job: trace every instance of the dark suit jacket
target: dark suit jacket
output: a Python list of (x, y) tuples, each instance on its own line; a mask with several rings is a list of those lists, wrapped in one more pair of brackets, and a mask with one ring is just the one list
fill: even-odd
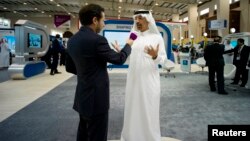
[(240, 59), (238, 63), (238, 64), (237, 63), (237, 59), (239, 47), (238, 44), (235, 48), (224, 52), (225, 53), (229, 53), (234, 52), (233, 64), (237, 65), (244, 67), (248, 66), (247, 65), (249, 55), (250, 47), (249, 47), (245, 45), (243, 47), (240, 53)]
[(223, 55), (225, 46), (221, 44), (215, 43), (210, 45), (209, 45), (205, 48), (204, 53), (204, 58), (206, 61), (206, 65), (211, 66), (223, 65), (225, 64), (224, 61)]
[(120, 53), (116, 52), (110, 48), (106, 38), (95, 33), (91, 28), (87, 27), (81, 27), (79, 31), (73, 36), (72, 36), (68, 42), (68, 50), (67, 48), (68, 53), (72, 59), (76, 67), (77, 75), (77, 85), (75, 94), (75, 98), (73, 108), (83, 116), (87, 117), (91, 117), (100, 114), (108, 112), (109, 106), (109, 79), (107, 69), (107, 62), (114, 64), (123, 64), (131, 52), (131, 48), (127, 43)]
[(61, 46), (58, 40), (56, 39), (55, 38), (52, 42), (52, 46), (51, 51), (52, 54), (58, 54), (60, 52), (61, 48)]

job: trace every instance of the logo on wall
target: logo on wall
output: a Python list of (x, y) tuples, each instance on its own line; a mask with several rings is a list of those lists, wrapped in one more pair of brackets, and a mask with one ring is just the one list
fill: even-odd
[(70, 15), (55, 15), (54, 18), (54, 24), (56, 27), (57, 28), (70, 28), (70, 17), (71, 19)]

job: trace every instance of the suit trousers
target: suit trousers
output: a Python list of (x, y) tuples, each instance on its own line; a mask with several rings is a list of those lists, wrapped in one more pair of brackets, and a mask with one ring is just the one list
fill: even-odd
[(52, 53), (53, 62), (52, 60), (51, 69), (51, 73), (55, 73), (59, 71), (57, 69), (59, 56), (58, 53), (54, 53), (53, 55)]
[(80, 119), (78, 128), (77, 137), (77, 141), (107, 141), (108, 123), (108, 113), (106, 113), (104, 114), (99, 115), (89, 118), (87, 118), (81, 115), (80, 114)]
[(248, 69), (246, 69), (246, 66), (240, 66), (238, 65), (236, 69), (236, 75), (235, 73), (234, 83), (237, 83), (238, 85), (240, 79), (242, 83), (240, 84), (244, 86), (247, 84), (248, 78)]
[(215, 72), (217, 77), (217, 82), (218, 92), (222, 92), (226, 91), (224, 89), (224, 65), (210, 65), (209, 67), (208, 65), (209, 73), (209, 84), (211, 89), (214, 89), (215, 87)]

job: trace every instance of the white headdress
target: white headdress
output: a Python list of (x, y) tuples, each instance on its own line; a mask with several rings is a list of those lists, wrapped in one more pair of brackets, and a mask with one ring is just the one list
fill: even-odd
[(136, 11), (135, 12), (133, 18), (134, 19), (134, 23), (132, 28), (132, 32), (139, 32), (139, 31), (136, 26), (135, 17), (139, 15), (141, 15), (141, 16), (146, 18), (146, 19), (149, 23), (149, 29), (150, 33), (160, 34), (156, 25), (156, 23), (153, 17), (151, 12), (147, 10), (142, 10), (144, 9)]

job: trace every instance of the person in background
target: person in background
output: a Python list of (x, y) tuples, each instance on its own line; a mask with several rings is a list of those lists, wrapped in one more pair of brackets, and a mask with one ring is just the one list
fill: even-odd
[(234, 53), (233, 63), (236, 67), (236, 71), (235, 75), (234, 80), (231, 84), (236, 85), (238, 84), (241, 79), (241, 81), (240, 87), (245, 87), (246, 83), (247, 85), (248, 77), (248, 69), (246, 69), (249, 56), (250, 48), (249, 46), (244, 45), (244, 39), (240, 38), (237, 41), (237, 46), (235, 48), (224, 52), (225, 54), (228, 53)]
[(59, 42), (60, 38), (60, 35), (58, 34), (57, 33), (56, 37), (52, 42), (52, 46), (51, 53), (53, 60), (52, 59), (51, 70), (50, 75), (58, 74), (62, 73), (57, 70), (58, 65), (59, 55), (61, 49), (60, 40)]
[(219, 36), (218, 36), (214, 38), (214, 43), (207, 46), (206, 47), (204, 51), (204, 58), (206, 61), (206, 65), (208, 66), (209, 76), (209, 82), (210, 90), (212, 91), (216, 91), (215, 82), (215, 73), (217, 77), (217, 83), (218, 93), (223, 95), (227, 95), (228, 93), (225, 91), (224, 86), (224, 64), (225, 66), (223, 55), (224, 51), (224, 47), (225, 48), (223, 44), (220, 44), (222, 38)]
[(65, 65), (65, 59), (66, 47), (66, 43), (64, 40), (62, 43), (60, 54), (60, 66)]
[[(106, 38), (98, 34), (104, 26), (105, 15), (104, 12), (104, 8), (98, 5), (94, 4), (90, 4), (85, 6), (80, 10), (79, 14), (79, 18), (82, 25), (78, 32), (69, 39), (67, 47), (67, 53), (72, 59), (75, 65), (77, 77), (77, 83), (73, 108), (78, 112), (80, 119), (77, 134), (77, 141), (107, 141), (108, 122), (109, 100), (109, 95), (110, 91), (109, 84), (109, 78), (107, 70), (107, 62), (114, 64), (124, 64), (131, 51), (131, 46), (134, 40), (128, 39), (123, 49), (118, 52), (114, 51), (109, 45)], [(118, 44), (115, 44), (115, 49), (118, 49)]]
[(4, 36), (0, 41), (0, 52), (1, 50), (0, 55), (0, 67), (8, 67), (10, 63), (9, 61), (10, 55), (10, 49), (8, 47), (8, 42), (6, 38)]

